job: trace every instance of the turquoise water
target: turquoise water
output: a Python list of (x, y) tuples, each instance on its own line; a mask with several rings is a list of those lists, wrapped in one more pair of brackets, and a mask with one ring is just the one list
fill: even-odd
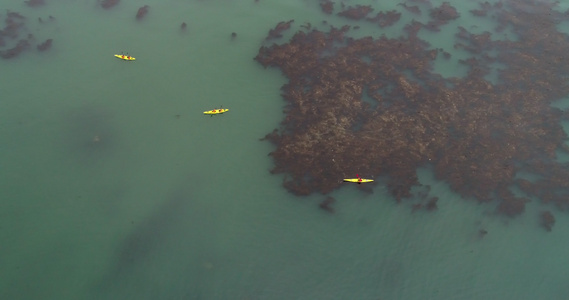
[[(569, 291), (565, 281), (569, 276), (564, 263), (569, 243), (569, 218), (557, 212), (555, 228), (550, 234), (540, 228), (537, 213), (544, 208), (534, 201), (519, 218), (507, 219), (494, 215), (494, 206), (461, 200), (445, 183), (437, 182), (428, 170), (419, 170), (421, 182), (432, 187), (429, 194), (440, 198), (437, 212), (411, 212), (409, 205), (398, 205), (383, 186), (376, 186), (372, 195), (350, 186), (334, 192), (336, 215), (328, 214), (317, 208), (324, 195), (296, 198), (281, 187), (283, 176), (270, 175), (272, 145), (258, 140), (279, 125), (284, 104), (279, 89), (286, 80), (277, 69), (265, 69), (253, 60), (267, 33), (279, 21), (296, 19), (288, 38), (304, 21), (320, 27), (322, 19), (336, 25), (356, 23), (320, 13), (317, 1), (294, 0), (266, 1), (149, 1), (140, 4), (123, 1), (110, 11), (102, 10), (95, 1), (61, 1), (30, 9), (22, 3), (3, 3), (2, 8), (18, 11), (29, 18), (27, 30), (39, 40), (54, 38), (53, 48), (41, 54), (31, 50), (12, 60), (0, 60), (0, 261), (0, 299), (567, 299)], [(467, 54), (452, 50), (452, 32), (423, 37), (453, 53), (452, 60), (436, 62), (437, 71), (446, 76), (458, 76), (465, 70), (455, 62)], [(393, 28), (363, 27), (355, 35), (397, 35), (410, 17), (404, 16)], [(223, 105), (231, 110), (222, 116), (204, 117), (201, 112)], [(133, 17), (142, 4), (150, 5), (149, 15), (139, 23)], [(111, 56), (124, 50), (138, 59), (128, 64)], [(462, 18), (449, 24), (471, 27), (476, 21), (464, 12)], [(402, 8), (363, 0), (359, 4), (372, 4), (381, 9)], [(51, 15), (57, 20), (40, 25), (33, 20)], [(186, 33), (178, 29), (182, 22), (189, 24)], [(460, 10), (474, 9), (474, 4), (465, 4)], [(489, 231), (480, 239), (480, 229)]]

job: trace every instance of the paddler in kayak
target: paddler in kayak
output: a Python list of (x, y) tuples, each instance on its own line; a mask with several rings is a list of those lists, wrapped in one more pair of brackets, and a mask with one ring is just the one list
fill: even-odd
[(363, 183), (373, 182), (375, 180), (369, 179), (365, 179), (361, 178), (357, 173), (356, 176), (358, 178), (351, 178), (345, 179), (342, 181), (347, 182), (351, 182), (360, 184)]
[(119, 54), (115, 54), (114, 56), (120, 59), (127, 61), (134, 61), (135, 59), (135, 58), (131, 56), (127, 53), (126, 55), (121, 52), (120, 56)]
[(209, 115), (211, 116), (219, 114), (222, 114), (228, 111), (228, 109), (223, 109), (222, 106), (218, 109), (215, 109), (207, 111), (204, 112), (205, 115)]

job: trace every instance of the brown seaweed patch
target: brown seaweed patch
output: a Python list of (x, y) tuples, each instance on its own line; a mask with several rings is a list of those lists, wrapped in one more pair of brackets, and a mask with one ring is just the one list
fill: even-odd
[(404, 9), (413, 14), (417, 15), (421, 15), (421, 11), (418, 5), (412, 5), (410, 6), (405, 3), (399, 3), (398, 5), (403, 7)]
[(541, 224), (548, 232), (552, 231), (552, 228), (555, 223), (555, 219), (553, 215), (550, 211), (543, 211), (541, 214)]
[(145, 6), (140, 7), (137, 12), (136, 17), (137, 20), (141, 20), (147, 15), (149, 10), (149, 6), (147, 5), (143, 5)]
[(30, 47), (30, 43), (26, 40), (22, 39), (13, 47), (5, 50), (0, 51), (0, 57), (7, 59), (15, 58)]
[(320, 0), (320, 5), (322, 12), (329, 15), (333, 13), (334, 7), (334, 2), (330, 0)]
[[(433, 72), (433, 62), (439, 53), (448, 56), (417, 36), (418, 31), (426, 26), (414, 20), (404, 27), (408, 36), (395, 39), (380, 37), (353, 38), (348, 36), (350, 27), (332, 28), (327, 32), (316, 30), (298, 32), (285, 44), (260, 48), (256, 60), (264, 66), (280, 68), (289, 81), (281, 89), (287, 105), (281, 127), (266, 137), (277, 147), (271, 154), (275, 164), (272, 173), (286, 173), (285, 188), (296, 194), (327, 193), (339, 187), (342, 174), (360, 173), (388, 177), (387, 188), (398, 202), (411, 196), (411, 187), (418, 185), (416, 168), (431, 165), (437, 179), (447, 182), (452, 189), (463, 197), (485, 203), (495, 201), (497, 212), (512, 217), (523, 213), (530, 196), (534, 196), (561, 209), (569, 209), (569, 165), (556, 161), (556, 152), (569, 152), (563, 146), (568, 138), (559, 122), (568, 119), (568, 114), (554, 107), (552, 103), (569, 95), (569, 85), (560, 59), (569, 47), (569, 40), (556, 27), (557, 21), (568, 18), (544, 2), (523, 0), (524, 6), (511, 2), (492, 6), (493, 14), (502, 26), (508, 26), (518, 40), (492, 40), (489, 33), (473, 34), (462, 28), (454, 39), (473, 56), (460, 61), (468, 70), (465, 76), (446, 79)], [(430, 11), (432, 29), (458, 17), (458, 13), (448, 2)], [(522, 172), (538, 175), (538, 179), (532, 182), (519, 180), (516, 175)], [(517, 197), (509, 190), (516, 186), (529, 197)], [(495, 80), (489, 81), (487, 77), (495, 65), (499, 65)], [(549, 12), (536, 15), (532, 12)]]
[(451, 20), (457, 19), (460, 15), (456, 9), (455, 7), (451, 6), (449, 2), (444, 2), (438, 7), (431, 9), (430, 14), (431, 18), (434, 20), (447, 22)]
[(120, 0), (99, 0), (101, 7), (105, 9), (109, 9), (115, 6), (119, 3)]
[(428, 201), (425, 207), (427, 209), (425, 210), (431, 211), (436, 210), (438, 208), (437, 203), (439, 199), (438, 197), (431, 197)]
[(42, 52), (47, 50), (51, 48), (53, 40), (54, 39), (47, 39), (47, 40), (37, 46), (38, 51), (42, 51)]
[(394, 10), (390, 10), (392, 11), (383, 12), (383, 11), (378, 13), (375, 17), (371, 18), (367, 18), (368, 21), (373, 23), (377, 23), (380, 27), (385, 27), (390, 26), (396, 23), (400, 19), (401, 15), (402, 14)]
[(364, 18), (370, 13), (374, 10), (371, 6), (355, 5), (357, 6), (351, 7), (351, 6), (346, 8), (342, 11), (337, 14), (339, 16), (354, 20), (359, 20)]
[(433, 31), (440, 31), (440, 26), (447, 24), (449, 21), (457, 19), (460, 15), (456, 9), (447, 2), (445, 2), (438, 7), (430, 9), (430, 14), (431, 20), (425, 26), (426, 29)]
[(267, 37), (266, 36), (266, 40), (281, 38), (282, 36), (282, 32), (287, 30), (290, 29), (291, 25), (294, 21), (295, 20), (290, 20), (286, 22), (279, 22), (275, 27), (275, 28), (270, 30)]

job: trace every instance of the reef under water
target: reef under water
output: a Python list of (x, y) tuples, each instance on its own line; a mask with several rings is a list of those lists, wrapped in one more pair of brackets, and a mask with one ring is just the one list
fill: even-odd
[[(561, 123), (569, 119), (569, 113), (551, 104), (569, 95), (566, 51), (569, 47), (569, 36), (558, 29), (557, 24), (569, 20), (569, 12), (559, 12), (556, 3), (549, 1), (517, 0), (480, 4), (480, 9), (470, 11), (472, 17), (497, 23), (496, 33), (507, 29), (512, 36), (507, 39), (494, 39), (491, 32), (475, 34), (460, 26), (453, 47), (469, 52), (471, 58), (460, 60), (468, 69), (466, 76), (446, 78), (435, 72), (433, 64), (440, 55), (447, 59), (451, 56), (442, 49), (434, 48), (417, 34), (421, 30), (437, 31), (460, 15), (448, 2), (436, 8), (427, 1), (406, 1), (414, 14), (428, 15), (432, 20), (425, 24), (414, 20), (405, 25), (405, 33), (399, 38), (376, 37), (350, 38), (350, 26), (322, 31), (315, 29), (300, 30), (284, 43), (261, 47), (255, 59), (264, 66), (279, 68), (289, 81), (282, 88), (282, 96), (286, 100), (285, 117), (280, 127), (265, 137), (277, 147), (271, 154), (275, 165), (272, 173), (287, 173), (284, 188), (295, 194), (328, 193), (342, 186), (341, 178), (358, 173), (367, 176), (386, 176), (390, 193), (399, 201), (412, 196), (411, 188), (418, 185), (417, 168), (431, 166), (437, 179), (447, 182), (453, 190), (464, 198), (496, 203), (497, 212), (512, 217), (522, 213), (533, 196), (562, 210), (569, 208), (569, 165), (558, 160), (558, 153), (569, 153), (566, 134)], [(363, 22), (374, 22), (363, 18), (373, 10), (366, 6), (348, 7), (339, 16), (355, 16)], [(334, 9), (334, 1), (320, 1), (323, 13), (329, 15)], [(543, 217), (546, 228), (551, 229), (553, 216), (549, 213)], [(496, 81), (487, 78), (498, 63)], [(533, 174), (531, 180), (520, 174)]]

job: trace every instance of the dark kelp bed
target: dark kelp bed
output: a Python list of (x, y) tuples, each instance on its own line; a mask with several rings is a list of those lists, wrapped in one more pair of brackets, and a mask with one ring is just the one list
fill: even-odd
[[(523, 0), (480, 4), (479, 9), (469, 11), (482, 22), (498, 22), (496, 32), (507, 30), (513, 34), (509, 39), (495, 40), (490, 32), (475, 34), (460, 26), (453, 46), (468, 51), (472, 57), (459, 61), (468, 67), (468, 74), (461, 78), (445, 78), (433, 71), (433, 63), (440, 54), (447, 60), (451, 55), (442, 49), (434, 49), (417, 35), (420, 30), (437, 31), (449, 21), (461, 17), (448, 2), (434, 8), (428, 1), (410, 1), (402, 6), (413, 14), (428, 13), (431, 20), (426, 24), (414, 21), (405, 26), (405, 35), (398, 38), (377, 37), (351, 38), (351, 26), (320, 31), (307, 25), (287, 42), (260, 48), (256, 60), (264, 66), (279, 68), (288, 79), (281, 92), (287, 103), (282, 127), (266, 136), (277, 147), (271, 154), (275, 163), (272, 173), (286, 173), (285, 187), (294, 194), (328, 193), (342, 186), (340, 178), (358, 173), (367, 176), (387, 176), (390, 193), (399, 201), (412, 196), (411, 189), (419, 184), (416, 171), (418, 167), (431, 166), (437, 178), (449, 183), (451, 188), (465, 198), (473, 198), (481, 202), (498, 201), (497, 212), (513, 217), (524, 212), (525, 205), (532, 195), (562, 211), (569, 207), (569, 165), (558, 162), (556, 152), (569, 152), (561, 122), (569, 119), (569, 114), (551, 105), (569, 94), (566, 66), (569, 41), (567, 34), (558, 31), (557, 24), (569, 20), (569, 12), (559, 12), (551, 1)], [(353, 7), (321, 0), (322, 11), (366, 22), (379, 22), (379, 26), (388, 26), (399, 20), (397, 11), (380, 12), (374, 17), (366, 17), (374, 8), (359, 5)], [(554, 220), (551, 212), (544, 212), (542, 216), (545, 227), (550, 230)], [(496, 83), (488, 79), (492, 66), (499, 65)], [(535, 174), (535, 180), (524, 179), (518, 174)], [(362, 98), (374, 99), (372, 104)]]

